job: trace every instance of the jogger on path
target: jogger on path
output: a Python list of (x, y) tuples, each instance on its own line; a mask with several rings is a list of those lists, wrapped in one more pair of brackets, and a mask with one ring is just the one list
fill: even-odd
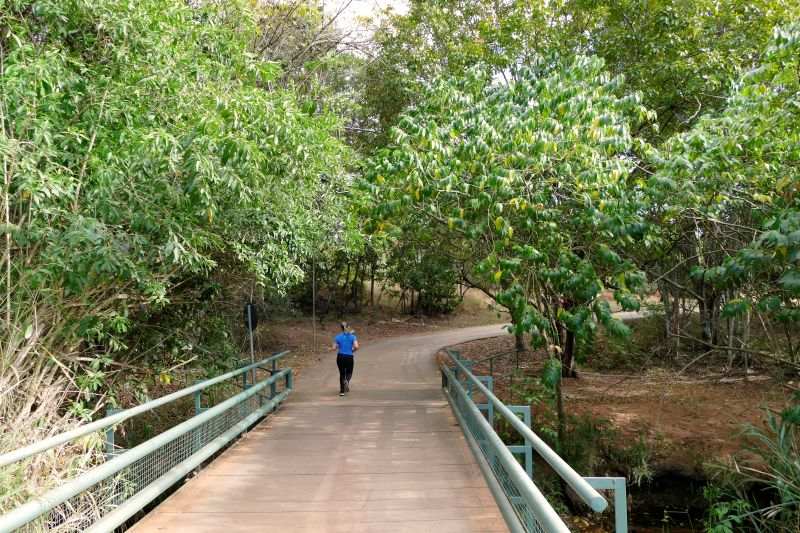
[(354, 332), (350, 331), (346, 322), (342, 322), (341, 325), (342, 332), (337, 335), (334, 339), (333, 349), (337, 349), (337, 366), (339, 370), (340, 384), (340, 396), (344, 396), (345, 392), (349, 392), (349, 382), (352, 377), (354, 366), (354, 352), (359, 349), (359, 344)]

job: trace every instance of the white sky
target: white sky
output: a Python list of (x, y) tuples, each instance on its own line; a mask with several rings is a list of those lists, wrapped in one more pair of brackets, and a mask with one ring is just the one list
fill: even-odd
[[(337, 25), (343, 29), (354, 29), (358, 34), (370, 30), (361, 19), (368, 17), (377, 17), (385, 8), (390, 7), (397, 13), (401, 14), (406, 12), (408, 8), (408, 4), (407, 0), (353, 0), (350, 4), (337, 20)], [(324, 0), (325, 11), (330, 15), (336, 14), (340, 8), (348, 3), (348, 0)]]

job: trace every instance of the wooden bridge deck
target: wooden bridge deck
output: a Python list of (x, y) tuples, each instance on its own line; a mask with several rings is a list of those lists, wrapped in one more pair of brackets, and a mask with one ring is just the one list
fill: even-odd
[(168, 532), (419, 532), (452, 533), (508, 531), (442, 392), (433, 354), (442, 346), (500, 334), (500, 327), (494, 326), (391, 339), (365, 346), (357, 353), (351, 394), (339, 398), (335, 354), (328, 354), (317, 366), (304, 371), (296, 380), (296, 389), (279, 412), (270, 416), (137, 524), (134, 533)]

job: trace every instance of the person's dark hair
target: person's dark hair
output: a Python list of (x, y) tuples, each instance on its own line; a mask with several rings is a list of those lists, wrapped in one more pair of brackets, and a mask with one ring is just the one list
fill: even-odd
[(347, 332), (348, 328), (348, 324), (345, 322), (341, 322), (340, 324), (342, 331)]

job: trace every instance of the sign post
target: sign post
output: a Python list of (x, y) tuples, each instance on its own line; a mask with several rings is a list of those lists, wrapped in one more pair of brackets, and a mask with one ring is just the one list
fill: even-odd
[[(251, 364), (255, 363), (254, 346), (254, 330), (256, 329), (258, 321), (256, 305), (251, 302), (246, 304), (244, 311), (245, 325), (249, 335), (249, 339), (251, 359)], [(256, 368), (252, 368), (251, 383), (255, 385), (256, 379)]]

